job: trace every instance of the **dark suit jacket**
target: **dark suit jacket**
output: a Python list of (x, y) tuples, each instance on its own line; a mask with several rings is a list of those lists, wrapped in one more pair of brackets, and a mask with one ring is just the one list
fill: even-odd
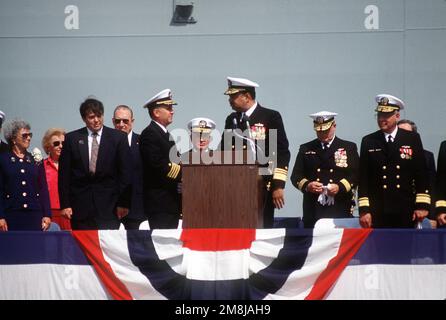
[(0, 143), (0, 153), (10, 151), (10, 148), (8, 144), (2, 141)]
[(141, 222), (146, 219), (144, 214), (143, 201), (143, 170), (141, 157), (139, 145), (140, 135), (133, 132), (132, 136), (132, 140), (130, 148), (131, 149), (132, 165), (132, 185), (131, 208), (128, 217), (128, 219), (136, 220)]
[(27, 152), (23, 160), (16, 156), (12, 151), (0, 153), (0, 219), (6, 219), (10, 230), (41, 230), (41, 219), (44, 217), (51, 217), (51, 213), (49, 195), (44, 166), (42, 161), (36, 162), (31, 154)]
[[(300, 146), (291, 177), (291, 181), (294, 186), (303, 192), (304, 196), (303, 201), (303, 218), (305, 227), (313, 227), (317, 220), (323, 218), (346, 218), (351, 216), (353, 202), (354, 191), (357, 186), (359, 178), (359, 157), (356, 144), (352, 142), (346, 141), (335, 137), (329, 149), (324, 151), (318, 138)], [(325, 185), (329, 183), (336, 183), (339, 187), (339, 192), (335, 197), (335, 201), (334, 205), (328, 206), (322, 206), (318, 201), (319, 194), (310, 193), (305, 190), (311, 181), (318, 181)]]
[(181, 210), (180, 205), (180, 195), (177, 190), (178, 184), (181, 180), (181, 170), (179, 165), (169, 159), (169, 153), (177, 157), (178, 153), (176, 150), (175, 142), (169, 140), (169, 133), (165, 133), (155, 121), (152, 121), (142, 132), (140, 136), (140, 149), (143, 165), (143, 183), (144, 205), (144, 211), (150, 222), (150, 217), (154, 215), (167, 214), (174, 215), (179, 219)]
[(89, 174), (88, 132), (86, 127), (71, 132), (66, 135), (64, 145), (59, 162), (59, 193), (61, 209), (71, 207), (73, 211), (72, 220), (82, 220), (88, 217), (96, 220), (118, 222), (114, 209), (118, 206), (130, 208), (132, 169), (132, 162), (126, 133), (104, 126), (100, 142), (95, 175)]
[(436, 182), (436, 186), (435, 190), (436, 196), (435, 198), (436, 214), (446, 213), (446, 141), (443, 141), (440, 147), (438, 157), (437, 167)]
[(400, 227), (410, 227), (413, 210), (418, 209), (429, 210), (430, 200), (426, 162), (420, 136), (416, 133), (407, 131), (399, 128), (394, 142), (390, 145), (386, 142), (383, 131), (378, 131), (366, 136), (362, 140), (360, 156), (360, 176), (358, 196), (360, 213), (370, 212), (376, 222), (389, 214), (401, 221)]
[(428, 218), (432, 220), (436, 220), (435, 207), (435, 203), (434, 198), (435, 190), (436, 170), (434, 157), (433, 153), (427, 150), (424, 150), (424, 153), (427, 167), (428, 177), (428, 188), (431, 195), (431, 204)]

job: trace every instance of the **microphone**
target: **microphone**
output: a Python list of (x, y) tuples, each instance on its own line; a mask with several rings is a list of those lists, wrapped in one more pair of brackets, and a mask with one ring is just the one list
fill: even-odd
[[(252, 138), (252, 134), (251, 134), (249, 122), (249, 119), (244, 112), (240, 122), (246, 124), (246, 128), (248, 129), (248, 137), (241, 135), (236, 131), (232, 132), (239, 138), (247, 141), (253, 154), (254, 158), (256, 157), (256, 146), (255, 142)], [(238, 128), (236, 115), (233, 119), (233, 130), (239, 129)]]
[(231, 129), (235, 129), (233, 130), (237, 129), (237, 122), (236, 115), (233, 119), (233, 128)]
[(246, 128), (248, 131), (248, 135), (251, 140), (252, 138), (252, 137), (249, 121), (248, 115), (247, 117), (246, 114), (243, 114), (243, 116), (242, 121), (245, 122)]

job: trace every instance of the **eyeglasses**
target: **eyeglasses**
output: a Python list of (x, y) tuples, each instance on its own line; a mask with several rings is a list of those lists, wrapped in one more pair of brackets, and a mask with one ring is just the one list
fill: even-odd
[(61, 141), (55, 141), (52, 143), (53, 147), (63, 146), (63, 143), (65, 142)]
[(114, 123), (117, 125), (121, 123), (122, 122), (127, 125), (130, 123), (130, 119), (114, 119)]
[(26, 140), (28, 138), (32, 138), (33, 134), (31, 132), (29, 133), (24, 133), (21, 135), (22, 139)]

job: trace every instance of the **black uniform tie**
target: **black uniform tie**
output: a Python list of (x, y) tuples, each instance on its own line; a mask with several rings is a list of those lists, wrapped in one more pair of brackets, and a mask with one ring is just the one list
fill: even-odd
[(393, 138), (390, 134), (388, 137), (388, 142), (389, 144), (393, 143)]

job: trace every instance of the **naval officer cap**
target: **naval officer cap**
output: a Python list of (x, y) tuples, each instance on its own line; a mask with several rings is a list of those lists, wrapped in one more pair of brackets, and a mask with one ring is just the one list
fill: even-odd
[(177, 104), (172, 98), (172, 93), (170, 89), (164, 89), (155, 95), (147, 101), (145, 103), (143, 107), (146, 108), (151, 108), (163, 106), (177, 105)]
[(192, 119), (188, 123), (188, 128), (191, 132), (202, 133), (209, 133), (216, 128), (216, 125), (214, 121), (208, 118), (200, 117)]
[(230, 95), (245, 91), (252, 91), (259, 86), (258, 84), (250, 80), (241, 78), (227, 77), (228, 84), (228, 88), (225, 92), (224, 94), (226, 95)]
[(375, 110), (376, 112), (389, 113), (396, 111), (398, 111), (404, 109), (405, 104), (402, 100), (396, 97), (389, 94), (380, 94), (375, 97), (375, 100), (377, 104), (377, 106)]
[(315, 131), (324, 131), (330, 129), (335, 120), (335, 116), (337, 116), (337, 113), (332, 112), (328, 111), (322, 111), (315, 113), (310, 115), (310, 116), (313, 120), (314, 128)]

